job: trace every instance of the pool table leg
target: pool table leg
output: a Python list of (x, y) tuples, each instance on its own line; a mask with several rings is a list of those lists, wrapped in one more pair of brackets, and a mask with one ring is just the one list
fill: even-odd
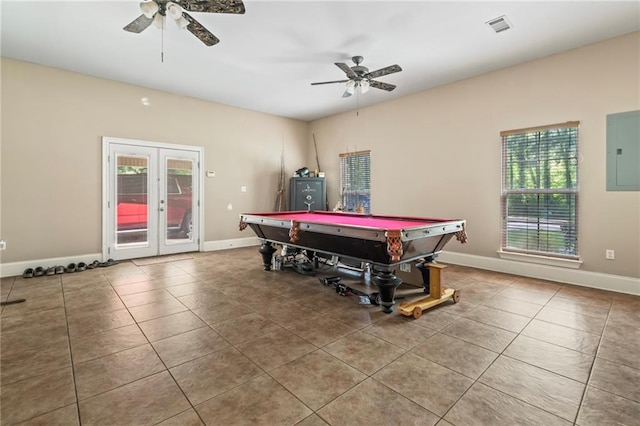
[(428, 261), (425, 260), (424, 262), (416, 264), (416, 266), (421, 273), (423, 280), (423, 285), (424, 291), (426, 294), (430, 294), (430, 271), (428, 265), (427, 267)]
[(376, 270), (371, 279), (372, 282), (377, 285), (379, 290), (381, 303), (383, 312), (392, 314), (393, 310), (395, 291), (396, 289), (403, 281), (395, 275), (391, 270)]
[(261, 255), (263, 259), (263, 267), (265, 271), (271, 271), (272, 258), (273, 254), (276, 250), (270, 242), (264, 241), (258, 251)]

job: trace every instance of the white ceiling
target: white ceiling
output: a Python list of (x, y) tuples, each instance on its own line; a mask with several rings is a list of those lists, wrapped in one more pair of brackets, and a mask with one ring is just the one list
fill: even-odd
[[(122, 31), (124, 26), (140, 15), (138, 1), (21, 1), (1, 0), (1, 52), (3, 56), (272, 114), (308, 121), (365, 106), (377, 103), (631, 32), (640, 30), (640, 1), (529, 1), (492, 2), (478, 1), (287, 1), (245, 0), (246, 15), (190, 13), (222, 41), (208, 48), (187, 31), (180, 31), (169, 21), (164, 33), (152, 26), (139, 34)], [(402, 72), (377, 79), (398, 86), (393, 92), (372, 89), (364, 95), (341, 98), (345, 84), (310, 86), (311, 82), (343, 79), (345, 74), (332, 63), (343, 62), (350, 64), (353, 55), (364, 55), (364, 65), (373, 71), (396, 63), (403, 68)], [(484, 22), (505, 14), (514, 28), (499, 34), (494, 33)]]

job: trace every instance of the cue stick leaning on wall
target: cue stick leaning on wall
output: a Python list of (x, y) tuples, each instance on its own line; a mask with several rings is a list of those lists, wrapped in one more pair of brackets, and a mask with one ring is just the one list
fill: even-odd
[[(316, 134), (312, 133), (314, 143), (315, 155), (318, 172), (322, 170), (320, 167), (318, 153), (316, 140), (315, 135)], [(325, 210), (329, 211), (328, 197), (328, 193), (326, 189), (326, 181), (325, 184)]]

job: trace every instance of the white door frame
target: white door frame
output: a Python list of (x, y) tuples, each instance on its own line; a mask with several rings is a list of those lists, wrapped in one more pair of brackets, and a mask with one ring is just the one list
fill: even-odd
[(202, 169), (200, 164), (203, 160), (204, 156), (204, 147), (138, 140), (119, 138), (104, 136), (102, 140), (102, 250), (103, 261), (111, 257), (109, 243), (110, 239), (108, 234), (109, 226), (109, 195), (110, 187), (109, 176), (110, 172), (109, 153), (112, 144), (119, 144), (160, 149), (168, 149), (190, 151), (197, 153), (199, 160), (197, 166), (197, 173), (192, 177), (198, 181), (197, 197), (197, 201), (195, 207), (198, 213), (192, 216), (197, 222), (196, 229), (198, 234), (194, 236), (197, 242), (198, 251), (203, 251), (204, 239), (204, 222), (203, 218), (204, 202), (204, 195)]

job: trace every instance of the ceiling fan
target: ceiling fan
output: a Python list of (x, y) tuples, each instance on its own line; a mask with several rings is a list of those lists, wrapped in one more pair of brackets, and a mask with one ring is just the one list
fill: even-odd
[(187, 29), (207, 46), (212, 46), (218, 43), (219, 39), (209, 31), (185, 11), (194, 12), (241, 14), (245, 14), (245, 8), (242, 0), (148, 0), (140, 3), (141, 15), (122, 29), (135, 33), (140, 33), (152, 24), (158, 28), (163, 28), (166, 16), (172, 18), (180, 29)]
[(321, 82), (311, 83), (311, 85), (317, 85), (339, 83), (346, 83), (346, 89), (342, 97), (348, 97), (355, 93), (355, 91), (359, 86), (362, 93), (366, 93), (371, 87), (388, 91), (394, 90), (396, 86), (392, 84), (376, 81), (375, 78), (402, 71), (402, 68), (398, 65), (392, 65), (370, 72), (367, 67), (360, 65), (364, 59), (362, 56), (355, 56), (351, 58), (355, 65), (351, 67), (344, 63), (335, 63), (335, 65), (343, 71), (349, 79), (343, 80)]

